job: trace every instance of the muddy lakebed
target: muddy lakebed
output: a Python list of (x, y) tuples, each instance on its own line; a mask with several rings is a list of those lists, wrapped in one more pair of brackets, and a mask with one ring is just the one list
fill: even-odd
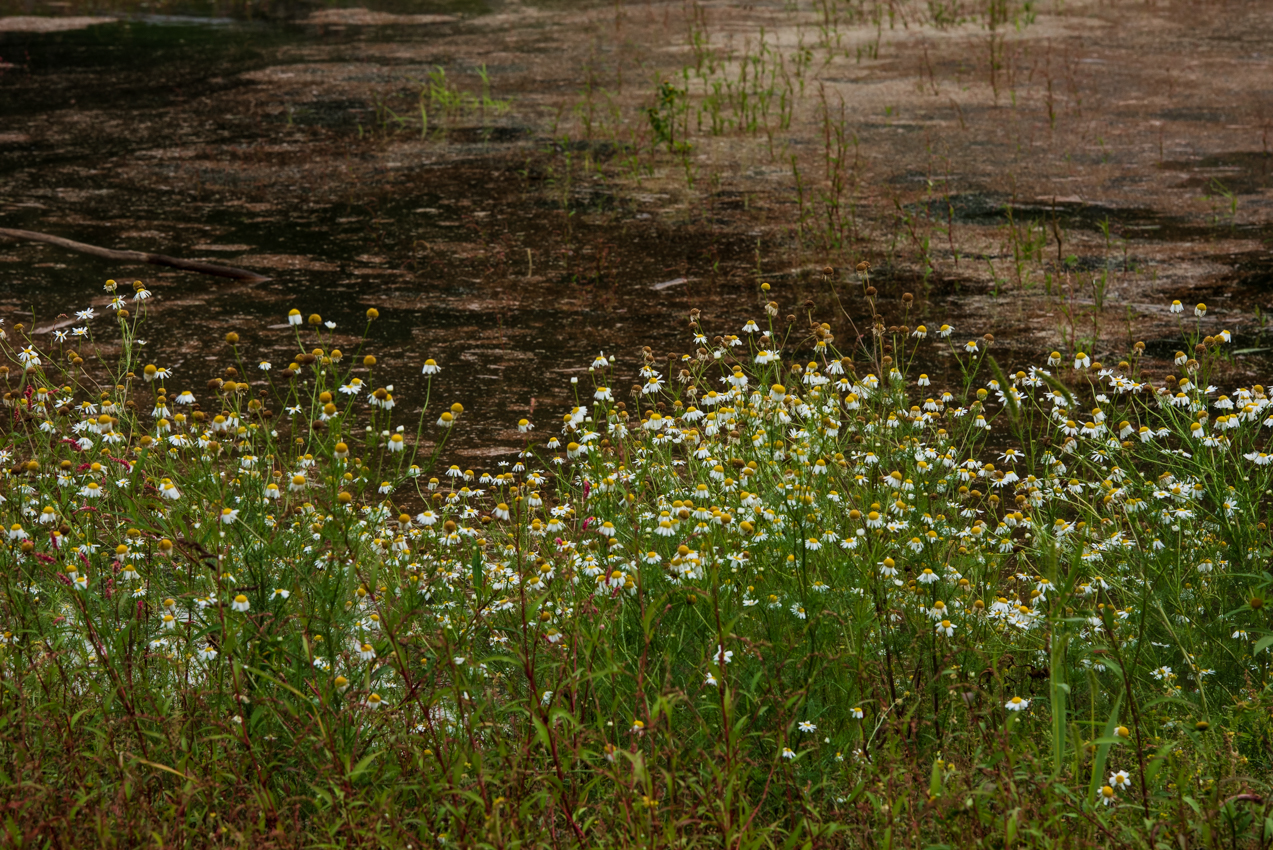
[[(355, 350), (370, 306), (380, 310), (369, 347), (408, 410), (421, 404), (423, 359), (442, 364), (433, 395), (470, 410), (449, 451), (462, 463), (517, 450), (516, 420), (529, 415), (548, 429), (574, 401), (572, 383), (603, 350), (634, 380), (646, 345), (661, 359), (693, 350), (685, 318), (697, 308), (710, 335), (737, 333), (773, 296), (783, 313), (830, 322), (846, 348), (867, 315), (853, 266), (869, 260), (883, 313), (897, 324), (954, 324), (960, 337), (994, 333), (996, 358), (1008, 369), (1040, 363), (1053, 348), (1118, 360), (1138, 339), (1147, 342), (1150, 373), (1166, 375), (1181, 337), (1171, 300), (1209, 305), (1202, 332), (1235, 332), (1229, 382), (1269, 382), (1273, 339), (1264, 330), (1273, 295), (1273, 16), (1267, 2), (825, 2), (812, 3), (388, 3), (372, 6), (3, 3), (0, 21), (0, 227), (40, 231), (101, 246), (154, 252), (248, 268), (272, 279), (251, 285), (151, 266), (118, 264), (31, 242), (0, 241), (0, 317), (32, 326), (41, 345), (74, 310), (105, 307), (104, 279), (145, 280), (156, 295), (145, 335), (151, 358), (197, 391), (233, 361), (223, 335), (238, 332), (245, 358), (285, 364), (296, 348), (285, 318), (292, 307), (336, 323), (334, 344)], [(950, 358), (925, 353), (924, 370), (952, 381)]]

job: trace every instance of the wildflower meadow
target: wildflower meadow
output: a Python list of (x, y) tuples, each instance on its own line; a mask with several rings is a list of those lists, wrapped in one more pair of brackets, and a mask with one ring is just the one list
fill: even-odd
[[(207, 375), (168, 369), (137, 341), (157, 302), (143, 283), (107, 286), (113, 301), (58, 330), (0, 327), (4, 406), (0, 428), (0, 754), (3, 846), (482, 847), (1260, 847), (1272, 843), (1269, 585), (1272, 403), (1264, 386), (1217, 388), (1231, 370), (1231, 333), (1213, 327), (1204, 306), (1173, 305), (1181, 335), (1172, 375), (1145, 376), (1142, 342), (1102, 362), (1084, 351), (1042, 352), (1034, 363), (998, 363), (993, 339), (971, 328), (921, 324), (913, 297), (878, 294), (865, 264), (831, 282), (853, 308), (822, 316), (759, 284), (753, 321), (729, 328), (694, 310), (686, 318), (683, 351), (598, 353), (569, 407), (517, 423), (523, 449), (480, 470), (449, 463), (447, 439), (476, 414), (445, 398), (465, 367), (420, 356), (415, 363), (377, 364), (375, 308), (355, 351), (339, 351), (323, 318), (293, 310), (276, 334), (295, 343), (291, 363), (262, 362), (231, 333), (205, 347)], [(422, 391), (394, 395), (410, 368)]]

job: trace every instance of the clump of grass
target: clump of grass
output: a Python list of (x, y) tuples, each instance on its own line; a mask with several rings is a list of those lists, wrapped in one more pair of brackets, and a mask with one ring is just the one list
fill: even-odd
[[(1009, 373), (991, 358), (993, 339), (883, 321), (863, 263), (860, 284), (869, 328), (847, 347), (816, 316), (787, 314), (764, 283), (755, 322), (721, 329), (693, 310), (687, 352), (660, 360), (647, 348), (635, 375), (601, 354), (558, 424), (520, 422), (526, 447), (492, 473), (433, 468), (462, 409), (430, 413), (427, 397), (395, 400), (372, 354), (337, 352), (320, 317), (289, 316), (297, 353), (285, 369), (252, 362), (232, 332), (218, 349), (224, 372), (197, 395), (166, 391), (179, 376), (141, 360), (135, 337), (151, 302), (144, 286), (41, 351), (20, 325), (0, 340), (5, 366), (0, 738), (9, 802), (7, 843), (516, 846), (1045, 846), (1064, 833), (1076, 844), (1198, 842), (1221, 833), (1243, 847), (1263, 841), (1269, 761), (1268, 588), (1269, 395), (1258, 385), (1220, 396), (1207, 384), (1230, 335), (1203, 336), (1200, 304), (1179, 373), (1155, 384), (1138, 370), (1139, 345), (1115, 366), (1073, 351)], [(915, 367), (941, 353), (957, 366), (955, 385), (939, 389)], [(427, 430), (438, 448), (417, 455)]]

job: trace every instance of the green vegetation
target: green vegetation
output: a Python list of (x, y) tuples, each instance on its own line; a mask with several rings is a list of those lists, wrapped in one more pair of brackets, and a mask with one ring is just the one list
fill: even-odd
[[(755, 323), (723, 329), (692, 311), (685, 354), (645, 355), (637, 373), (600, 354), (575, 386), (576, 407), (521, 424), (526, 449), (487, 472), (433, 466), (464, 411), (393, 396), (385, 368), (363, 350), (376, 326), (373, 309), (357, 353), (338, 352), (321, 317), (288, 316), (296, 353), (287, 367), (254, 362), (234, 332), (204, 350), (224, 371), (197, 394), (168, 392), (183, 376), (144, 361), (136, 336), (152, 302), (141, 282), (104, 317), (87, 310), (41, 350), (19, 324), (0, 341), (4, 370), (0, 722), (6, 845), (605, 847), (1268, 846), (1269, 708), (1269, 456), (1263, 450), (1273, 410), (1262, 386), (1219, 393), (1207, 383), (1224, 362), (1228, 333), (1201, 337), (1202, 304), (1182, 324), (1178, 374), (1156, 383), (1139, 373), (1140, 344), (1115, 365), (1072, 351), (1007, 372), (992, 358), (993, 338), (883, 322), (865, 262), (851, 283), (827, 274), (838, 303), (853, 291), (870, 319), (859, 344), (839, 345), (821, 316), (797, 313), (761, 284)], [(957, 366), (951, 386), (937, 386), (917, 368), (942, 354)], [(425, 360), (430, 389), (457, 377)]]
[[(401, 93), (378, 94), (373, 100), (374, 120), (373, 129), (387, 137), (400, 132), (418, 127), (420, 140), (427, 140), (431, 135), (444, 138), (449, 130), (477, 119), (477, 129), (489, 131), (489, 120), (507, 112), (512, 100), (492, 98), (490, 74), (483, 63), (474, 71), (480, 83), (480, 92), (476, 94), (463, 90), (450, 79), (444, 67), (438, 66), (428, 73), (426, 81), (417, 81), (418, 90), (413, 107), (394, 109), (392, 104), (403, 98)], [(358, 129), (361, 138), (365, 131), (360, 125)]]

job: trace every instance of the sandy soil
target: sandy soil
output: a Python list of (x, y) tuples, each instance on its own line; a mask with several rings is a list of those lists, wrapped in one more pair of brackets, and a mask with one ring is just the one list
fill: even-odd
[(0, 32), (21, 33), (48, 33), (84, 29), (96, 25), (114, 23), (116, 19), (112, 17), (70, 16), (64, 17), (30, 16), (0, 16)]

